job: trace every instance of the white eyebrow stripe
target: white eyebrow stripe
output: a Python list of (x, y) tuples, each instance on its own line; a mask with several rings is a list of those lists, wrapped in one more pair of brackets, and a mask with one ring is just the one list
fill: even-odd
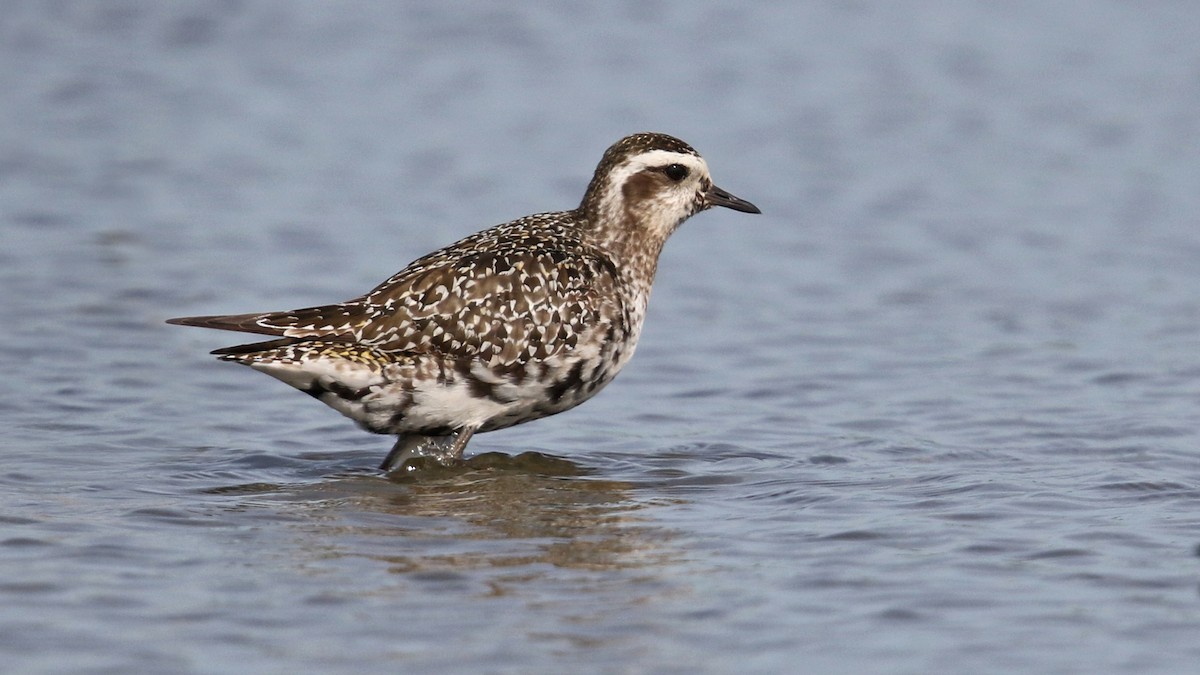
[(621, 185), (632, 176), (646, 169), (664, 166), (675, 163), (686, 166), (704, 176), (708, 175), (707, 163), (700, 157), (694, 155), (665, 150), (651, 150), (633, 156), (626, 162), (615, 168), (610, 175), (610, 185)]
[(630, 158), (630, 164), (639, 164), (644, 168), (660, 166), (677, 163), (693, 167), (703, 165), (703, 160), (695, 155), (663, 150), (652, 150), (635, 155)]

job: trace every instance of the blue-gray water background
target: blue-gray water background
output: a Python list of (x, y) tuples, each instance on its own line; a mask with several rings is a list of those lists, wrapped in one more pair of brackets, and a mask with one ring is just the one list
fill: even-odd
[[(589, 9), (582, 3), (336, 3), (257, 0), (171, 2), (7, 2), (0, 18), (0, 647), (5, 672), (459, 672), (1192, 673), (1200, 656), (1200, 39), (1200, 6), (1186, 2), (634, 2)], [(372, 471), (390, 444), (271, 379), (205, 355), (241, 336), (163, 325), (168, 316), (281, 309), (342, 300), (363, 292), (417, 256), (473, 231), (523, 214), (574, 206), (605, 146), (641, 129), (678, 134), (706, 155), (718, 184), (760, 205), (763, 216), (710, 211), (689, 221), (667, 246), (638, 356), (601, 397), (558, 418), (475, 438), (468, 468), (391, 482)]]

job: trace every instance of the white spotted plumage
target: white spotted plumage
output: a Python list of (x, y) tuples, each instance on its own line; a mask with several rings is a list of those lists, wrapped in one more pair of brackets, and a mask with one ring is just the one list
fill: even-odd
[(594, 395), (618, 373), (635, 350), (662, 246), (680, 224), (696, 212), (718, 205), (757, 214), (758, 208), (713, 186), (704, 160), (688, 145), (668, 135), (645, 133), (625, 137), (606, 151), (578, 209), (533, 215), (487, 229), (416, 260), (365, 295), (347, 302), (282, 312), (178, 318), (171, 323), (265, 334), (276, 339), (215, 350), (222, 360), (240, 362), (310, 394), (374, 432), (401, 436), (382, 468), (393, 469), (412, 456), (429, 454), (444, 462), (458, 458), (473, 433), (508, 427), (569, 409)]

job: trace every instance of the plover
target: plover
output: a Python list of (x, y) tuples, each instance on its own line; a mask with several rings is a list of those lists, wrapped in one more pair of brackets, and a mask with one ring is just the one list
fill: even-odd
[(174, 318), (167, 323), (270, 335), (275, 339), (213, 350), (221, 360), (240, 363), (272, 376), (316, 398), (372, 432), (399, 436), (380, 468), (388, 472), (419, 456), (429, 456), (446, 465), (460, 458), (473, 433), (501, 429), (565, 411), (592, 397), (611, 381), (633, 355), (640, 334), (660, 254), (666, 240), (688, 217), (714, 206), (760, 214), (758, 207), (715, 186), (699, 153), (679, 139), (661, 133), (638, 133), (622, 139), (606, 150), (579, 206), (572, 210), (531, 215), (479, 232), (416, 260), (363, 296), (341, 303), (280, 312)]

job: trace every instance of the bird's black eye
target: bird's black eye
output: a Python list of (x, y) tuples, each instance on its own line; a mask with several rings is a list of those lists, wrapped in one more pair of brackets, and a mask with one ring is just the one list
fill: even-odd
[(677, 182), (682, 180), (688, 176), (689, 172), (688, 168), (680, 164), (670, 164), (663, 168), (665, 175), (672, 180)]

